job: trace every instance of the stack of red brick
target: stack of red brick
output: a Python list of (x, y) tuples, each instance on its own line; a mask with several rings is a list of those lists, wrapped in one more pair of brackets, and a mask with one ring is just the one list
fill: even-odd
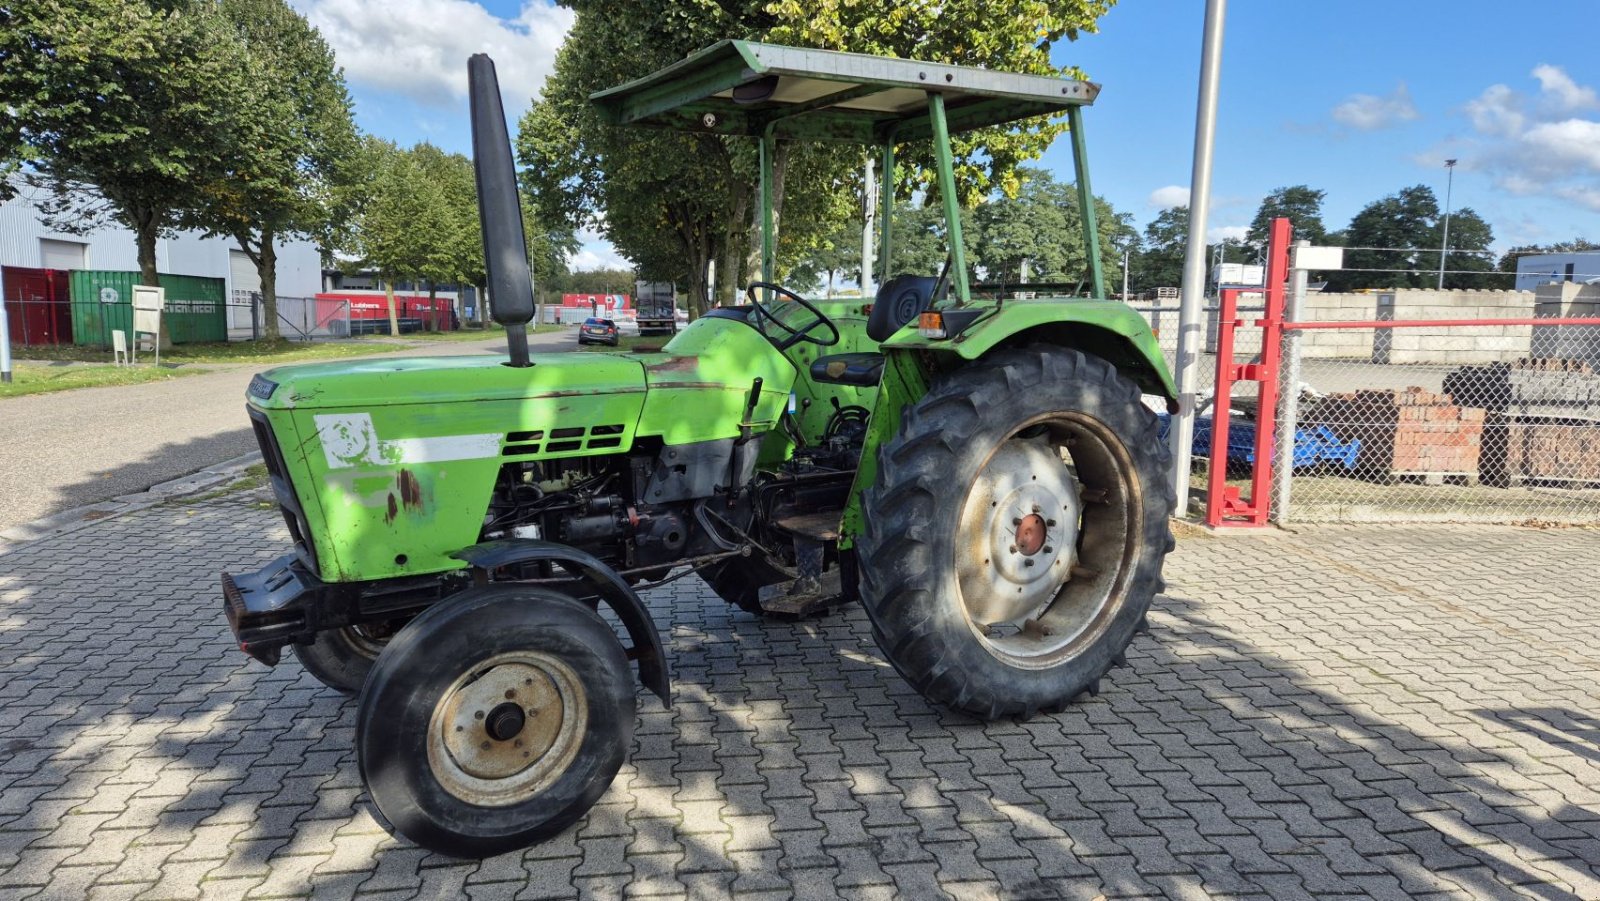
[(1499, 485), (1539, 482), (1600, 483), (1600, 377), (1586, 361), (1565, 359), (1524, 359), (1513, 362), (1460, 368), (1446, 377), (1445, 388), (1464, 400), (1489, 409), (1490, 415), (1485, 435), (1481, 469), (1484, 481)]
[(1341, 441), (1359, 440), (1361, 444), (1355, 473), (1361, 477), (1379, 479), (1405, 475), (1477, 476), (1485, 414), (1483, 409), (1456, 405), (1448, 394), (1437, 394), (1417, 387), (1401, 390), (1367, 390), (1328, 396), (1319, 403), (1311, 420), (1332, 430)]

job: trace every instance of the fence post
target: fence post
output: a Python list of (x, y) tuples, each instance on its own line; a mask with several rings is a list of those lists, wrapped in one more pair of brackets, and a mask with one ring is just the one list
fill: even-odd
[(8, 383), (12, 382), (12, 365), (8, 315), (6, 308), (3, 279), (3, 274), (0, 274), (0, 382)]
[[(1283, 360), (1276, 446), (1280, 451), (1280, 464), (1282, 460), (1281, 448), (1289, 448), (1287, 464), (1279, 466), (1275, 476), (1276, 483), (1272, 501), (1273, 521), (1281, 525), (1289, 521), (1293, 478), (1301, 376), (1301, 331), (1292, 329), (1283, 331)], [(1300, 251), (1310, 245), (1307, 239), (1296, 240), (1291, 260), (1291, 288), (1283, 314), (1284, 322), (1291, 323), (1300, 321), (1304, 297), (1308, 286), (1308, 270), (1301, 268)]]

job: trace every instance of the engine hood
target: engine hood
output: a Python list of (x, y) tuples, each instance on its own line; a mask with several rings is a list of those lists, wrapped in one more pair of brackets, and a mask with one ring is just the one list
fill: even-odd
[(533, 366), (518, 368), (507, 366), (503, 355), (385, 358), (285, 366), (267, 370), (254, 377), (248, 390), (249, 402), (262, 409), (318, 409), (525, 399), (530, 398), (641, 393), (646, 390), (644, 367), (640, 361), (618, 354), (559, 353), (532, 355)]

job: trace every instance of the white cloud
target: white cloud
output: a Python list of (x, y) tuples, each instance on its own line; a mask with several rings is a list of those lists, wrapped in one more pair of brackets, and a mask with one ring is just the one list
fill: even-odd
[(1564, 112), (1600, 108), (1600, 99), (1593, 88), (1578, 85), (1559, 67), (1546, 64), (1536, 67), (1531, 74), (1540, 82), (1541, 90), (1548, 105), (1558, 112)]
[(1332, 115), (1335, 121), (1350, 128), (1365, 131), (1375, 130), (1418, 119), (1419, 114), (1412, 100), (1407, 86), (1402, 81), (1391, 94), (1381, 96), (1366, 94), (1354, 94), (1333, 108)]
[(1479, 97), (1467, 103), (1465, 109), (1476, 130), (1485, 134), (1508, 136), (1517, 134), (1524, 127), (1526, 118), (1522, 110), (1522, 97), (1505, 84), (1496, 84), (1486, 89)]
[(1155, 208), (1164, 210), (1174, 207), (1188, 205), (1190, 197), (1190, 190), (1187, 186), (1170, 185), (1153, 190), (1148, 198), (1148, 204)]
[(467, 96), (466, 62), (470, 55), (484, 51), (494, 58), (506, 108), (513, 115), (538, 93), (553, 67), (555, 54), (573, 23), (575, 13), (540, 0), (525, 0), (514, 19), (499, 18), (470, 0), (294, 0), (294, 5), (321, 31), (352, 83), (401, 94), (419, 102), (443, 105)]
[(1213, 226), (1207, 230), (1207, 243), (1215, 243), (1225, 240), (1243, 240), (1249, 232), (1249, 225), (1233, 225), (1229, 226)]
[(580, 249), (567, 260), (568, 268), (574, 271), (585, 271), (601, 269), (633, 269), (632, 262), (621, 256), (608, 240), (593, 230), (581, 229), (576, 236), (580, 243)]
[(1529, 74), (1540, 84), (1537, 96), (1530, 97), (1504, 84), (1493, 84), (1464, 108), (1478, 136), (1458, 149), (1464, 167), (1488, 174), (1499, 189), (1515, 195), (1553, 197), (1600, 212), (1600, 120), (1575, 114), (1585, 110), (1600, 109), (1600, 101), (1593, 87), (1577, 84), (1558, 66), (1540, 65)]

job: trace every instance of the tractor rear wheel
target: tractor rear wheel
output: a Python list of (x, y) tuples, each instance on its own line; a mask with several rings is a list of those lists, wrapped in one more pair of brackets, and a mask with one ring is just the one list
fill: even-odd
[(906, 413), (897, 434), (880, 452), (878, 478), (864, 496), (865, 530), (856, 543), (861, 557), (862, 600), (881, 650), (926, 698), (986, 719), (1058, 709), (1085, 691), (1097, 693), (1100, 680), (1122, 657), (1162, 585), (1161, 566), (1172, 544), (1168, 521), (1174, 506), (1168, 452), (1136, 386), (1104, 360), (1056, 346), (1001, 351), (948, 375)]
[(530, 586), (494, 585), (466, 590), (422, 613), (395, 637), (374, 668), (363, 691), (355, 730), (360, 773), (375, 804), (396, 830), (424, 848), (458, 857), (484, 857), (529, 845), (555, 835), (577, 820), (605, 793), (625, 758), (634, 729), (635, 689), (623, 648), (609, 625), (589, 606), (560, 592)]
[(292, 653), (307, 671), (322, 684), (345, 694), (354, 695), (360, 691), (369, 673), (392, 635), (404, 620), (357, 625), (321, 632), (311, 644), (294, 644)]

